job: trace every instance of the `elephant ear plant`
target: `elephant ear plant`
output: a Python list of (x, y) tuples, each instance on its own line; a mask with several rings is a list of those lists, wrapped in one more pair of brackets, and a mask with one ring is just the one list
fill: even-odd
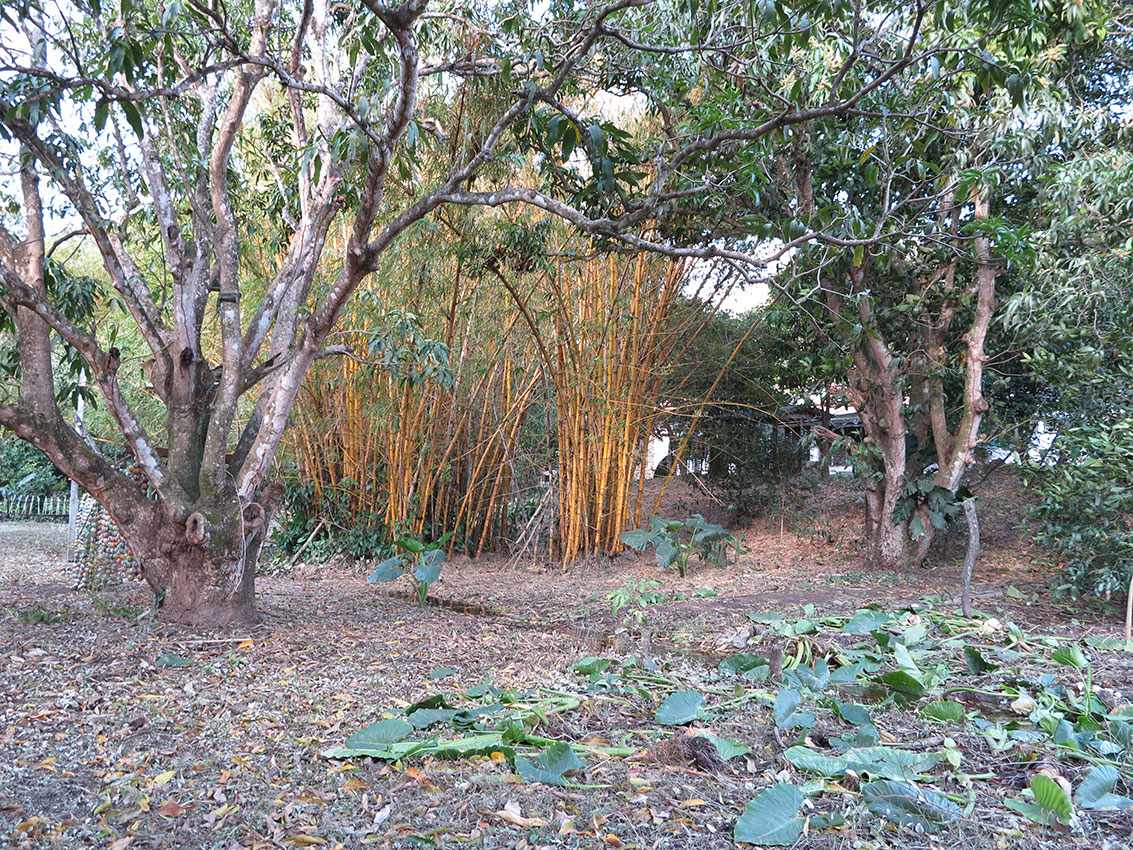
[(690, 558), (695, 554), (702, 562), (707, 561), (718, 566), (726, 566), (728, 549), (739, 552), (739, 544), (736, 538), (719, 525), (706, 521), (702, 515), (696, 514), (684, 520), (651, 517), (649, 527), (625, 532), (621, 536), (621, 541), (639, 553), (652, 545), (659, 565), (665, 569), (675, 565), (682, 578), (686, 576)]
[(451, 534), (447, 534), (436, 541), (427, 544), (415, 538), (405, 537), (395, 540), (393, 545), (399, 552), (379, 563), (368, 577), (369, 583), (382, 583), (394, 581), (403, 576), (408, 576), (412, 584), (419, 604), (426, 604), (428, 589), (434, 583), (439, 580), (445, 556), (444, 548)]

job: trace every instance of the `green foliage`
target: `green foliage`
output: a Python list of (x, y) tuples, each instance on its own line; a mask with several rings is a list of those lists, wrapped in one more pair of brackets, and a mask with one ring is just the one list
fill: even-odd
[(792, 846), (801, 836), (806, 821), (798, 815), (804, 799), (803, 793), (797, 786), (787, 783), (779, 783), (765, 789), (746, 805), (742, 814), (736, 823), (733, 835), (735, 841), (762, 846)]
[(67, 480), (42, 452), (18, 438), (0, 434), (0, 497), (12, 495), (51, 495), (66, 491)]
[(863, 785), (861, 789), (862, 797), (871, 812), (894, 822), (931, 832), (950, 822), (957, 820), (961, 815), (961, 808), (941, 793), (919, 787), (909, 782), (890, 780), (877, 780)]
[(655, 715), (655, 719), (659, 724), (668, 726), (675, 725), (683, 725), (698, 719), (702, 713), (704, 701), (703, 695), (695, 691), (689, 690), (682, 690), (669, 695), (658, 708)]
[(1133, 323), (1133, 246), (1128, 225), (1133, 209), (1133, 154), (1126, 145), (1110, 145), (1103, 139), (1080, 138), (1085, 153), (1054, 171), (1047, 180), (1043, 209), (1049, 223), (1035, 238), (1039, 248), (1031, 285), (1009, 301), (1005, 309), (1005, 326), (1022, 337), (1022, 371), (1041, 391), (1033, 394), (1030, 421), (1042, 421), (1054, 438), (1049, 448), (1031, 456), (1026, 478), (1039, 497), (1034, 513), (1038, 523), (1037, 541), (1057, 552), (1065, 567), (1064, 591), (1108, 596), (1124, 591), (1133, 575), (1133, 455), (1133, 338), (1127, 330)]
[(923, 536), (927, 531), (917, 511), (922, 507), (935, 529), (942, 530), (961, 514), (963, 501), (971, 496), (970, 492), (964, 487), (955, 492), (935, 483), (932, 476), (924, 476), (915, 480), (908, 481), (901, 496), (896, 502), (891, 519), (896, 523), (910, 522), (910, 536), (915, 540)]
[(438, 540), (426, 543), (414, 537), (402, 537), (394, 541), (393, 545), (399, 552), (379, 563), (367, 578), (370, 583), (392, 582), (403, 576), (408, 576), (419, 604), (425, 605), (429, 587), (439, 579), (445, 558), (445, 548), (452, 534), (446, 534)]
[(613, 616), (617, 618), (624, 613), (623, 619), (631, 622), (638, 627), (642, 626), (646, 620), (648, 609), (665, 601), (666, 597), (659, 583), (650, 579), (635, 580), (630, 579), (605, 595), (605, 599), (610, 605)]
[(517, 756), (515, 762), (516, 771), (525, 781), (550, 785), (564, 786), (568, 784), (565, 774), (569, 772), (584, 769), (585, 764), (567, 742), (555, 742), (542, 751), (534, 760), (523, 756)]
[(650, 547), (654, 549), (658, 565), (665, 569), (675, 565), (682, 578), (686, 576), (690, 559), (694, 554), (702, 562), (706, 561), (717, 566), (726, 566), (728, 550), (739, 552), (739, 541), (721, 526), (706, 521), (702, 515), (696, 514), (685, 520), (667, 519), (659, 517), (651, 517), (649, 527), (625, 532), (620, 537), (623, 543), (639, 553)]

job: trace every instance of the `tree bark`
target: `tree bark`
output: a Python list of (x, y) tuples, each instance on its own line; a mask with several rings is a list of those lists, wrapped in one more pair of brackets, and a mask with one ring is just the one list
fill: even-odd
[(258, 619), (254, 603), (254, 587), (255, 563), (245, 555), (242, 570), (239, 558), (210, 559), (200, 551), (184, 550), (175, 557), (170, 557), (163, 571), (167, 579), (161, 610), (162, 620), (199, 627), (220, 627), (238, 624), (253, 624)]

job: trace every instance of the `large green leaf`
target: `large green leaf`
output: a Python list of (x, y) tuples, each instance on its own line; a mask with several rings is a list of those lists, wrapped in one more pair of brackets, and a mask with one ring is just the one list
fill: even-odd
[(805, 746), (793, 746), (783, 752), (783, 758), (800, 770), (828, 777), (837, 777), (844, 774), (848, 766), (848, 761), (844, 757), (829, 756), (815, 751)]
[(918, 787), (908, 782), (883, 779), (863, 784), (861, 788), (862, 798), (869, 810), (879, 816), (903, 825), (922, 828), (927, 831), (934, 831), (941, 826), (961, 817), (961, 808), (940, 793)]
[(950, 700), (938, 700), (927, 704), (921, 710), (921, 715), (927, 718), (948, 723), (958, 723), (963, 721), (966, 715), (966, 710), (963, 704)]
[(1050, 826), (1056, 823), (1069, 824), (1073, 816), (1073, 805), (1070, 797), (1062, 787), (1055, 780), (1044, 774), (1036, 774), (1031, 779), (1030, 786), (1033, 802), (1022, 799), (1009, 799), (1004, 802), (1007, 807), (1035, 822)]
[(405, 564), (404, 559), (399, 555), (384, 560), (378, 564), (368, 577), (368, 582), (373, 583), (383, 583), (393, 581), (401, 577), (405, 572), (404, 566)]
[(458, 713), (455, 709), (437, 708), (421, 708), (408, 713), (408, 720), (416, 729), (424, 729), (436, 724), (450, 722)]
[(969, 673), (973, 675), (978, 675), (996, 670), (997, 665), (987, 660), (978, 649), (972, 646), (965, 644), (963, 648), (963, 653), (966, 667)]
[(816, 720), (813, 714), (799, 710), (802, 700), (801, 693), (793, 688), (783, 688), (777, 694), (773, 708), (773, 716), (777, 727), (784, 730), (788, 730), (796, 728), (810, 728), (815, 724)]
[(867, 635), (880, 628), (894, 618), (892, 613), (863, 609), (856, 612), (854, 616), (843, 626), (843, 632), (853, 635)]
[(414, 726), (410, 723), (399, 718), (390, 718), (372, 724), (353, 734), (346, 739), (346, 747), (353, 748), (379, 747), (404, 740), (414, 731)]
[(734, 829), (734, 841), (764, 846), (788, 846), (794, 844), (802, 834), (805, 820), (797, 815), (804, 799), (799, 787), (786, 783), (779, 783), (763, 790), (747, 804)]
[(444, 558), (444, 550), (428, 550), (421, 556), (414, 570), (414, 577), (422, 584), (429, 585), (437, 581), (440, 577)]
[(519, 755), (515, 760), (516, 771), (525, 781), (530, 782), (562, 786), (567, 784), (565, 774), (570, 771), (583, 769), (585, 765), (568, 743), (560, 741), (550, 745), (533, 760)]
[(1030, 785), (1036, 804), (1041, 808), (1051, 813), (1061, 822), (1065, 824), (1069, 823), (1073, 813), (1073, 805), (1070, 797), (1062, 786), (1052, 778), (1044, 774), (1037, 774), (1032, 777)]
[(662, 725), (682, 725), (697, 719), (701, 714), (704, 698), (701, 694), (695, 691), (686, 690), (675, 692), (665, 699), (656, 711), (655, 720)]
[(680, 554), (679, 548), (668, 539), (662, 539), (657, 541), (655, 548), (655, 555), (659, 566), (664, 569), (670, 567), (678, 558)]
[(645, 529), (638, 529), (624, 532), (619, 536), (622, 543), (639, 552), (645, 549), (647, 545), (651, 542), (651, 533)]
[(1097, 810), (1124, 810), (1133, 808), (1133, 798), (1112, 793), (1120, 776), (1117, 769), (1109, 765), (1096, 765), (1088, 772), (1079, 785), (1074, 794), (1074, 801), (1083, 808)]
[(718, 669), (723, 673), (735, 675), (742, 675), (748, 678), (763, 680), (769, 672), (771, 662), (764, 655), (749, 653), (736, 653), (728, 656), (719, 662)]
[(895, 670), (880, 676), (877, 680), (898, 695), (910, 699), (916, 699), (924, 695), (927, 689), (924, 683), (916, 676), (906, 670)]
[(938, 764), (942, 757), (939, 753), (924, 753), (883, 746), (853, 748), (844, 754), (848, 767), (859, 773), (865, 773), (878, 778), (894, 780), (913, 780), (921, 778), (922, 774)]
[(701, 735), (713, 744), (722, 760), (727, 761), (750, 752), (750, 748), (745, 744), (708, 733)]
[(1064, 665), (1073, 667), (1080, 670), (1085, 670), (1090, 664), (1089, 660), (1080, 647), (1076, 644), (1072, 644), (1055, 650), (1052, 654), (1052, 660)]

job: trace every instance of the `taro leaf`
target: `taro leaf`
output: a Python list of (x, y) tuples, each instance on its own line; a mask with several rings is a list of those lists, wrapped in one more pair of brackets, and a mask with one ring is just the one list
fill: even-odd
[(191, 666), (193, 662), (189, 659), (183, 657), (171, 652), (166, 652), (159, 655), (156, 659), (155, 663), (157, 667), (166, 668), (181, 668)]
[(1110, 733), (1116, 742), (1125, 750), (1133, 750), (1133, 725), (1115, 717), (1109, 721)]
[(454, 727), (461, 728), (472, 726), (482, 718), (498, 714), (505, 710), (504, 704), (497, 702), (469, 709), (457, 711), (453, 716), (451, 720)]
[(586, 656), (579, 660), (574, 666), (574, 671), (582, 675), (591, 675), (605, 671), (612, 663), (610, 660), (595, 656)]
[(863, 673), (865, 665), (861, 661), (853, 664), (843, 666), (836, 669), (831, 673), (830, 680), (831, 684), (851, 684), (856, 682), (859, 676)]
[(857, 727), (868, 726), (872, 726), (873, 723), (867, 707), (854, 703), (847, 703), (836, 700), (835, 707), (838, 715), (845, 721)]
[(809, 820), (808, 831), (813, 832), (825, 829), (842, 827), (845, 823), (845, 816), (841, 813), (834, 813), (811, 816)]
[(478, 699), (490, 694), (497, 695), (499, 692), (492, 683), (490, 679), (485, 679), (465, 690), (465, 696), (471, 699)]
[(1133, 652), (1133, 641), (1125, 641), (1124, 639), (1111, 636), (1105, 636), (1096, 635), (1085, 638), (1085, 643), (1091, 647), (1103, 651), (1116, 651)]
[(456, 739), (433, 741), (427, 750), (421, 751), (421, 755), (430, 755), (440, 758), (451, 758), (458, 759), (476, 755), (489, 755), (494, 752), (502, 752), (510, 762), (516, 759), (514, 749), (503, 742), (503, 736), (499, 731), (478, 734)]
[(893, 619), (893, 615), (889, 613), (867, 609), (863, 609), (856, 612), (854, 616), (843, 627), (843, 633), (854, 635), (869, 635)]
[(835, 701), (835, 710), (841, 718), (854, 726), (857, 734), (853, 736), (840, 736), (836, 741), (840, 749), (874, 745), (879, 739), (879, 733), (866, 707), (855, 703), (844, 703), (840, 701)]
[(823, 657), (814, 662), (813, 667), (804, 666), (800, 665), (788, 674), (788, 680), (817, 692), (822, 690), (830, 683), (830, 673), (827, 661)]
[(430, 671), (427, 675), (428, 679), (435, 681), (450, 677), (456, 674), (458, 671), (452, 667), (444, 666), (440, 666)]
[(649, 531), (645, 529), (638, 529), (624, 532), (620, 536), (621, 542), (638, 552), (642, 552), (651, 541), (651, 535)]
[(797, 815), (804, 799), (799, 787), (786, 783), (779, 783), (763, 790), (747, 804), (734, 829), (734, 841), (765, 846), (788, 846), (794, 844), (802, 834), (804, 820)]
[(924, 695), (927, 689), (923, 682), (907, 670), (897, 670), (884, 674), (876, 680), (885, 685), (896, 694), (911, 699), (916, 699)]
[(882, 779), (861, 785), (861, 794), (869, 811), (883, 818), (911, 827), (920, 827), (927, 831), (934, 831), (942, 825), (961, 817), (961, 808), (939, 792), (919, 788), (911, 783)]
[(409, 714), (419, 709), (426, 708), (452, 708), (444, 694), (437, 693), (424, 698), (410, 705), (405, 709), (405, 713)]
[(1031, 778), (1030, 789), (1034, 799), (1033, 803), (1018, 799), (1010, 799), (1004, 802), (1011, 809), (1036, 822), (1046, 825), (1053, 825), (1056, 821), (1068, 825), (1073, 815), (1073, 807), (1070, 797), (1058, 783), (1044, 774), (1036, 774)]
[(930, 719), (948, 723), (960, 723), (965, 719), (966, 710), (963, 704), (952, 700), (938, 700), (925, 705), (920, 712), (922, 716)]
[(726, 657), (719, 663), (718, 668), (722, 673), (737, 675), (743, 675), (756, 670), (761, 667), (770, 667), (770, 661), (764, 656), (758, 654), (744, 653), (736, 653)]
[(410, 723), (398, 718), (391, 718), (372, 724), (353, 734), (346, 739), (346, 747), (355, 749), (370, 748), (382, 748), (386, 745), (403, 741), (414, 731), (414, 726)]
[(680, 553), (679, 548), (667, 539), (660, 539), (655, 546), (655, 555), (659, 566), (664, 569), (670, 567), (677, 559)]
[(867, 773), (878, 778), (892, 780), (914, 780), (920, 778), (922, 773), (930, 769), (940, 761), (941, 757), (939, 753), (921, 753), (883, 746), (850, 749), (843, 755), (849, 767), (859, 773)]
[(978, 675), (993, 671), (999, 667), (985, 658), (977, 648), (965, 644), (963, 648), (964, 659), (966, 667), (969, 673), (973, 675)]
[(659, 707), (655, 715), (655, 720), (662, 725), (681, 725), (691, 722), (700, 716), (705, 697), (696, 691), (686, 690), (676, 692), (667, 697)]
[(750, 752), (750, 748), (743, 743), (705, 733), (701, 736), (710, 741), (716, 749), (721, 759), (727, 761)]
[(910, 673), (914, 677), (921, 678), (921, 672), (908, 649), (904, 644), (896, 643), (893, 647), (894, 655), (900, 669)]
[(339, 747), (326, 750), (321, 753), (324, 758), (335, 759), (355, 758), (364, 756), (389, 761), (400, 761), (413, 755), (421, 753), (433, 747), (436, 742), (428, 741), (403, 741), (389, 744), (375, 744), (363, 747)]
[(1133, 798), (1112, 793), (1119, 777), (1119, 772), (1114, 767), (1107, 765), (1095, 765), (1084, 777), (1074, 794), (1074, 799), (1082, 808), (1096, 810), (1124, 810), (1133, 808)]
[(585, 765), (568, 743), (559, 741), (552, 744), (545, 749), (533, 760), (518, 755), (515, 760), (516, 772), (527, 782), (563, 786), (567, 784), (564, 774), (570, 771), (583, 769)]
[(408, 720), (416, 729), (424, 729), (439, 723), (446, 723), (450, 721), (459, 713), (453, 709), (446, 709), (420, 708), (408, 714)]
[(793, 746), (783, 752), (784, 759), (797, 768), (806, 772), (828, 777), (837, 777), (844, 774), (848, 766), (847, 759), (840, 757), (828, 756), (803, 746)]
[(413, 573), (418, 582), (428, 585), (436, 582), (440, 577), (444, 559), (444, 551), (439, 549), (427, 550), (421, 555)]
[(401, 555), (396, 555), (379, 563), (368, 577), (367, 581), (371, 583), (381, 583), (393, 581), (405, 574), (404, 561)]
[(1080, 647), (1076, 644), (1072, 644), (1055, 650), (1052, 654), (1052, 660), (1064, 665), (1073, 667), (1079, 670), (1083, 670), (1087, 668), (1090, 662)]
[(792, 688), (783, 688), (778, 693), (775, 700), (773, 711), (774, 719), (777, 727), (784, 730), (789, 730), (797, 727), (806, 728), (812, 727), (816, 720), (812, 713), (798, 711), (802, 699), (799, 691)]

